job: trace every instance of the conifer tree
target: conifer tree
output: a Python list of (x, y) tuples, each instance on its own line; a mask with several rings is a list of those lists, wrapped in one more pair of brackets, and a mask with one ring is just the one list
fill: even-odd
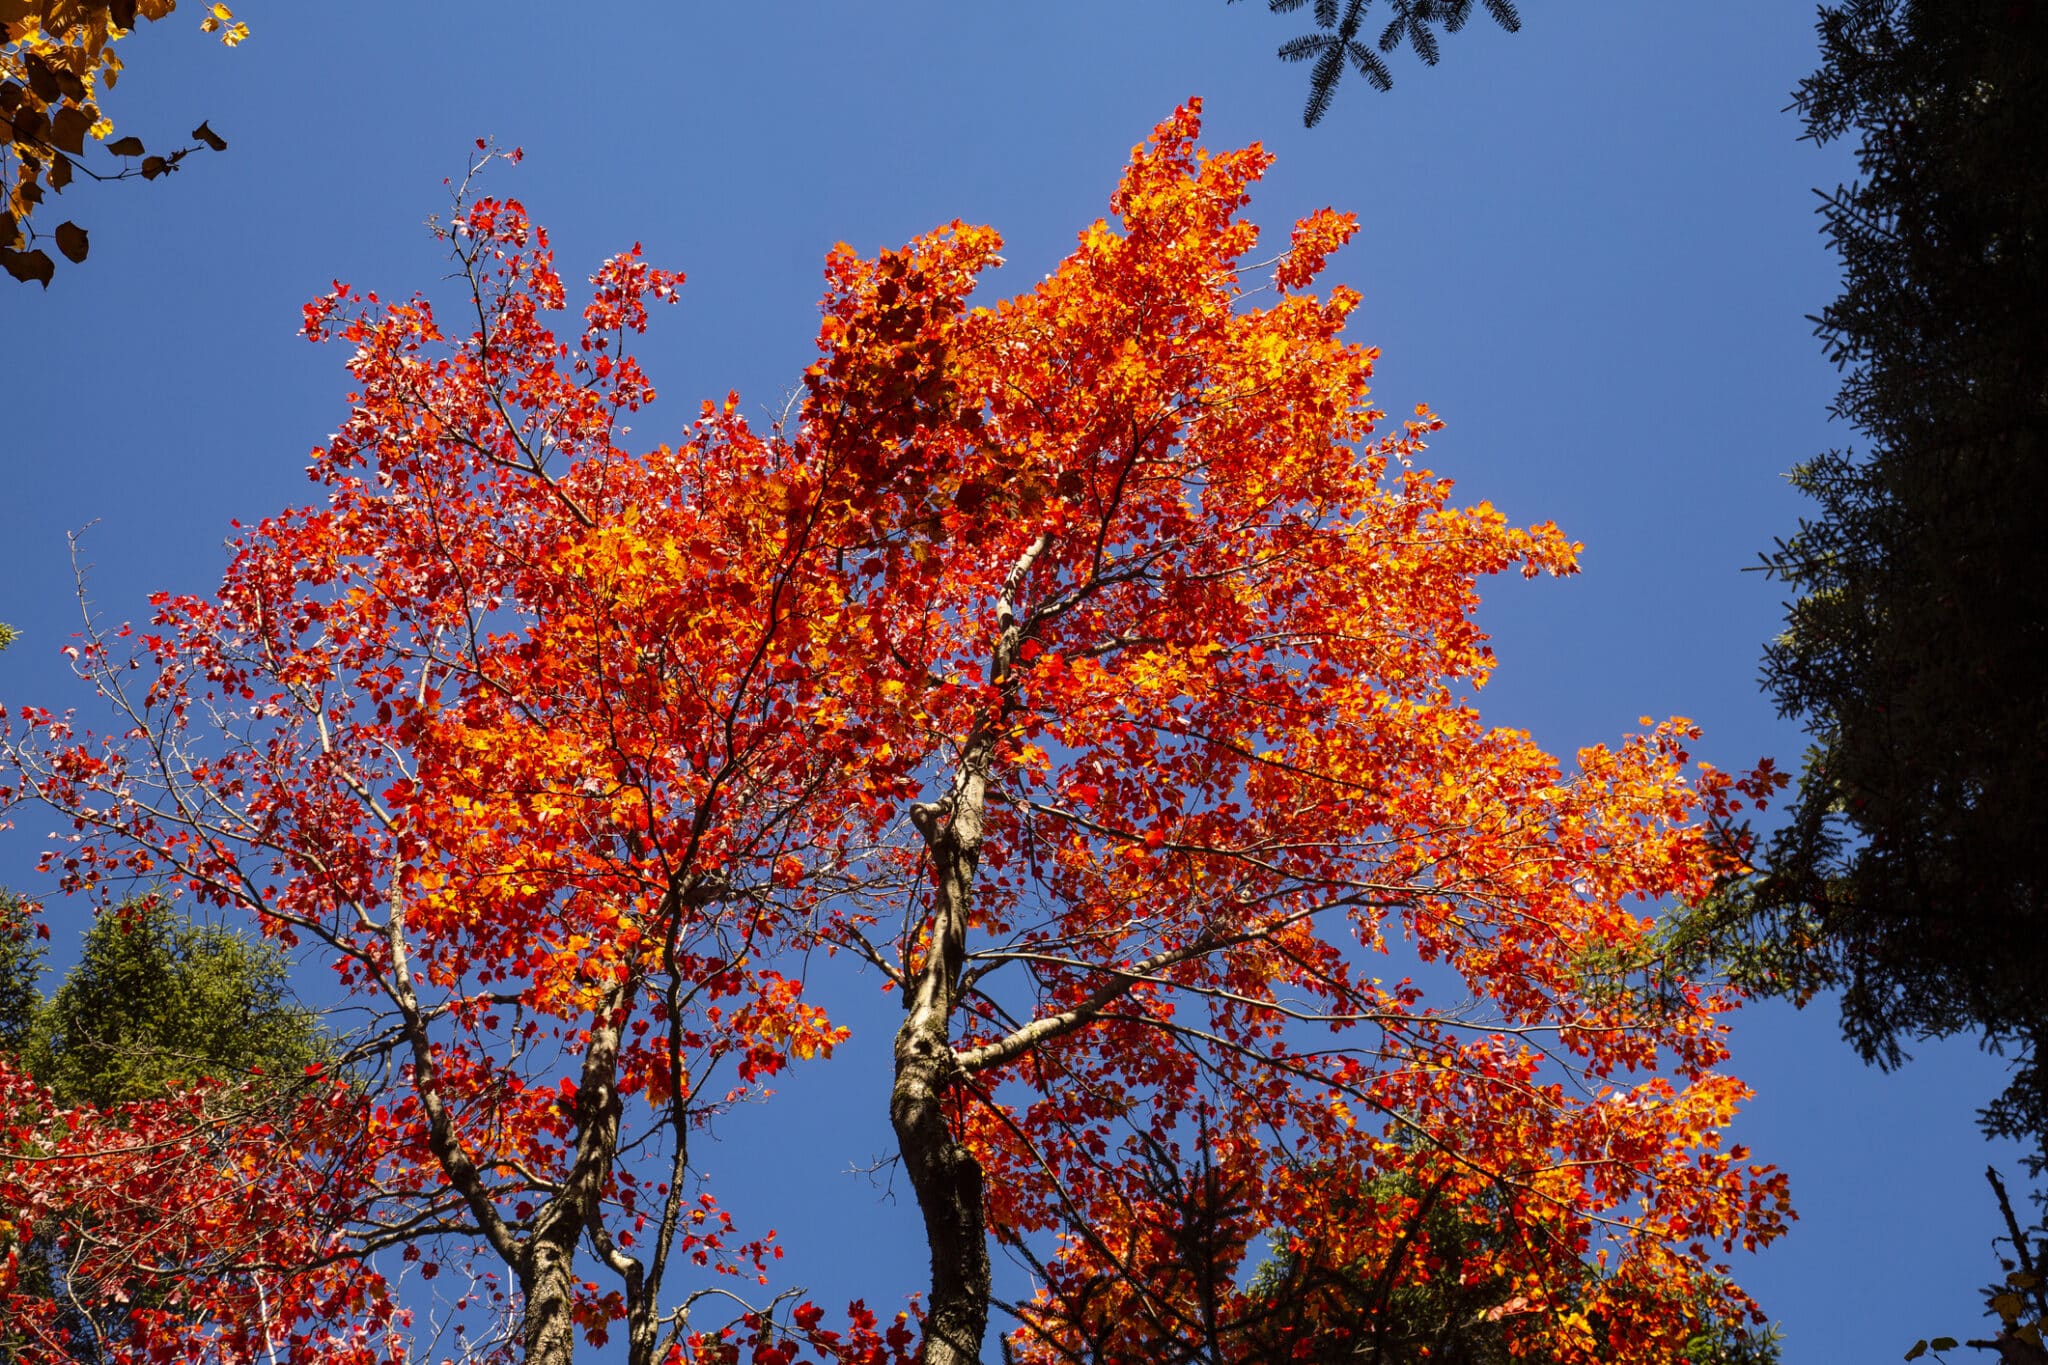
[[(17, 1056), (60, 1107), (116, 1114), (121, 1106), (154, 1102), (202, 1081), (253, 1081), (243, 1103), (258, 1107), (287, 1092), (308, 1067), (331, 1059), (334, 1047), (313, 1013), (293, 1001), (286, 983), (286, 963), (276, 948), (215, 924), (194, 922), (155, 897), (141, 898), (99, 918), (85, 934), (80, 960), (47, 1000), (36, 988), (43, 955), (27, 901), (0, 891), (0, 1050)], [(74, 1361), (88, 1365), (124, 1358), (134, 1313), (155, 1310), (159, 1296), (145, 1290), (110, 1298), (72, 1276), (69, 1251), (93, 1225), (91, 1213), (71, 1208), (44, 1213), (41, 1234), (13, 1247), (6, 1227), (0, 1225), (0, 1259), (10, 1260), (16, 1282), (54, 1307)], [(14, 1361), (19, 1344), (0, 1323), (0, 1362)]]
[(158, 1096), (201, 1079), (236, 1080), (251, 1076), (293, 1077), (326, 1058), (330, 1047), (313, 1013), (295, 1002), (286, 983), (286, 963), (277, 948), (221, 926), (183, 918), (161, 899), (144, 898), (98, 920), (86, 934), (81, 960), (34, 1016), (23, 1051), (31, 1074), (64, 1104), (106, 1106)]
[(41, 948), (34, 936), (26, 903), (11, 893), (0, 889), (0, 1053), (20, 1053), (29, 1037), (41, 999), (35, 986), (40, 972)]
[(2011, 1084), (1985, 1111), (1986, 1130), (2048, 1150), (2048, 886), (2038, 857), (2048, 829), (2039, 793), (2048, 773), (2048, 541), (2038, 525), (2048, 477), (2048, 6), (1992, 0), (1846, 0), (1821, 10), (1822, 64), (1796, 98), (1812, 139), (1858, 138), (1859, 179), (1823, 198), (1824, 228), (1844, 267), (1843, 294), (1817, 318), (1818, 333), (1845, 374), (1834, 412), (1868, 442), (1863, 451), (1830, 450), (1792, 473), (1816, 509), (1764, 562), (1793, 592), (1785, 631), (1767, 650), (1763, 679), (1784, 714), (1802, 720), (1813, 739), (1788, 822), (1734, 908), (1757, 936), (1756, 972), (1795, 994), (1840, 987), (1845, 1032), (1867, 1060), (1893, 1067), (1916, 1038), (1972, 1033), (2015, 1056)]

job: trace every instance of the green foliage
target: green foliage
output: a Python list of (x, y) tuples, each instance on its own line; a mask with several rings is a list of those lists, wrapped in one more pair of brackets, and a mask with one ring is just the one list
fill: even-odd
[[(62, 1106), (109, 1106), (155, 1098), (204, 1078), (231, 1083), (255, 1077), (276, 1077), (276, 1090), (260, 1085), (255, 1096), (283, 1095), (309, 1064), (332, 1061), (331, 1042), (312, 1013), (293, 1001), (286, 984), (285, 961), (275, 949), (219, 926), (191, 922), (157, 898), (140, 898), (100, 917), (85, 935), (80, 960), (48, 1000), (37, 989), (41, 953), (24, 900), (0, 891), (0, 1051), (14, 1053)], [(77, 1365), (99, 1365), (119, 1357), (126, 1344), (130, 1313), (148, 1301), (104, 1302), (72, 1281), (64, 1256), (52, 1240), (39, 1238), (12, 1249), (21, 1288), (57, 1302)], [(7, 1334), (0, 1328), (0, 1365), (13, 1358)]]
[[(1427, 65), (1436, 66), (1442, 52), (1438, 32), (1457, 33), (1471, 16), (1474, 0), (1388, 0), (1386, 21), (1373, 45), (1359, 37), (1374, 0), (1315, 0), (1312, 9), (1318, 30), (1283, 43), (1276, 54), (1287, 62), (1312, 61), (1310, 88), (1304, 111), (1304, 125), (1312, 127), (1325, 115), (1347, 65), (1383, 93), (1392, 87), (1392, 73), (1384, 58), (1408, 44)], [(1519, 31), (1520, 19), (1512, 0), (1482, 0), (1483, 8), (1505, 31)], [(1268, 0), (1268, 9), (1280, 14), (1300, 9), (1308, 0)]]
[(1911, 1039), (1973, 1031), (2015, 1057), (2012, 1085), (1984, 1111), (1988, 1130), (2041, 1144), (2048, 1139), (2048, 883), (2039, 856), (2048, 828), (2048, 540), (2039, 527), (2048, 476), (2048, 6), (1996, 0), (1845, 0), (1821, 10), (1822, 65), (1797, 92), (1810, 138), (1858, 136), (1859, 180), (1824, 197), (1825, 230), (1844, 267), (1843, 291), (1816, 327), (1845, 376), (1834, 412), (1869, 439), (1867, 454), (1829, 451), (1792, 475), (1817, 509), (1764, 563), (1793, 593), (1786, 629), (1766, 654), (1763, 680), (1784, 714), (1802, 719), (1813, 741), (1786, 826), (1770, 844), (1762, 872), (1719, 909), (1752, 936), (1754, 983), (1797, 995), (1840, 986), (1845, 1031), (1867, 1060), (1896, 1066)]
[(1684, 1357), (1686, 1365), (1781, 1365), (1781, 1331), (1775, 1326), (1754, 1329), (1726, 1323), (1718, 1323), (1694, 1337), (1687, 1345)]
[[(1411, 1200), (1418, 1212), (1388, 1264), (1314, 1267), (1283, 1253), (1258, 1267), (1251, 1292), (1270, 1304), (1275, 1345), (1301, 1338), (1313, 1342), (1310, 1359), (1321, 1365), (1361, 1359), (1399, 1365), (1509, 1365), (1508, 1320), (1515, 1310), (1512, 1287), (1490, 1276), (1469, 1277), (1467, 1262), (1480, 1265), (1500, 1239), (1497, 1229), (1483, 1227), (1437, 1201), (1435, 1191), (1408, 1177), (1391, 1177), (1372, 1182), (1363, 1195), (1369, 1204), (1400, 1206)], [(1402, 1253), (1421, 1242), (1442, 1258), (1442, 1270), (1419, 1282), (1400, 1274)]]
[(329, 1046), (312, 1013), (293, 1002), (286, 983), (285, 964), (276, 949), (216, 925), (195, 923), (176, 914), (162, 900), (145, 898), (100, 918), (86, 936), (81, 960), (36, 1017), (23, 1053), (31, 1073), (67, 1104), (108, 1105), (151, 1098), (203, 1078), (229, 1081), (255, 1075), (295, 1078), (309, 1065), (328, 1059)]
[(0, 1052), (19, 1054), (28, 1041), (41, 1001), (38, 985), (41, 968), (42, 948), (35, 935), (28, 904), (13, 894), (0, 889)]

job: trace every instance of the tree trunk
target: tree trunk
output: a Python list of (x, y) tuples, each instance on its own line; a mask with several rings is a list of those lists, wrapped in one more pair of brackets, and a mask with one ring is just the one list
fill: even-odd
[(601, 1219), (601, 1201), (617, 1151), (621, 1104), (615, 1086), (621, 1028), (632, 981), (614, 986), (598, 1012), (598, 1021), (589, 1033), (573, 1110), (578, 1136), (567, 1178), (542, 1208), (517, 1261), (523, 1299), (522, 1335), (523, 1365), (571, 1365), (575, 1344), (574, 1300), (576, 1247), (587, 1230)]
[(550, 1227), (537, 1228), (519, 1270), (523, 1300), (522, 1341), (524, 1365), (571, 1365), (575, 1344), (573, 1307), (575, 1246), (581, 1231), (581, 1225), (565, 1216)]
[(936, 898), (927, 960), (907, 995), (908, 1015), (895, 1040), (891, 1117), (905, 1165), (923, 1214), (931, 1257), (931, 1295), (920, 1357), (922, 1365), (979, 1365), (981, 1341), (987, 1325), (991, 1280), (983, 1206), (983, 1174), (978, 1162), (950, 1130), (944, 1108), (945, 1092), (962, 1074), (950, 1042), (950, 1021), (958, 993), (974, 879), (979, 863), (988, 743), (969, 744), (959, 787), (949, 802), (913, 809), (912, 820), (925, 838), (933, 859)]
[(891, 1100), (891, 1116), (907, 1171), (923, 1214), (931, 1257), (931, 1294), (921, 1357), (922, 1365), (979, 1365), (981, 1341), (988, 1321), (991, 1274), (984, 1219), (982, 1170), (973, 1155), (949, 1132), (942, 1097), (956, 1070), (944, 1031), (934, 1033), (916, 1011), (899, 1032), (895, 1048), (896, 1075)]
[(976, 878), (982, 850), (986, 796), (996, 734), (1018, 704), (1014, 669), (1024, 631), (1011, 602), (1047, 541), (1041, 534), (1010, 571), (998, 609), (1001, 633), (991, 659), (991, 674), (1003, 696), (996, 716), (981, 724), (963, 747), (951, 793), (941, 801), (913, 806), (908, 815), (927, 845), (933, 872), (934, 902), (927, 955), (917, 975), (905, 983), (907, 1017), (895, 1040), (891, 1117), (904, 1163), (923, 1215), (931, 1258), (931, 1293), (920, 1352), (920, 1365), (978, 1365), (990, 1308), (991, 1272), (985, 1219), (983, 1171), (975, 1157), (950, 1131), (944, 1107), (945, 1092), (964, 1075), (950, 1042), (951, 1017), (958, 1000)]

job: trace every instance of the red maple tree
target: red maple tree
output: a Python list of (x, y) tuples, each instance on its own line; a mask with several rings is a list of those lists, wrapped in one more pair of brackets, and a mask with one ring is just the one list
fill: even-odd
[[(61, 1112), (0, 1061), (6, 1312), (22, 1360), (72, 1349), (16, 1251), (53, 1247), (74, 1291), (108, 1297), (154, 1285), (105, 1359), (394, 1359), (429, 1348), (379, 1267), (453, 1275), (455, 1311), (504, 1317), (498, 1352), (551, 1363), (622, 1329), (631, 1361), (974, 1361), (990, 1315), (992, 1237), (1038, 1267), (1009, 1347), (1029, 1361), (1312, 1349), (1230, 1332), (1271, 1308), (1235, 1268), (1264, 1236), (1296, 1271), (1371, 1272), (1379, 1297), (1318, 1330), (1369, 1332), (1397, 1289), (1449, 1274), (1500, 1288), (1486, 1319), (1517, 1350), (1560, 1361), (1669, 1361), (1701, 1328), (1755, 1312), (1717, 1258), (1781, 1230), (1784, 1182), (1722, 1137), (1745, 1087), (1717, 1068), (1732, 994), (1670, 957), (1657, 905), (1703, 892), (1741, 864), (1728, 814), (1770, 784), (1689, 767), (1682, 719), (1560, 765), (1522, 733), (1485, 727), (1467, 700), (1493, 663), (1472, 617), (1481, 574), (1572, 572), (1576, 547), (1549, 524), (1519, 530), (1418, 464), (1431, 413), (1384, 430), (1367, 392), (1376, 352), (1342, 339), (1356, 294), (1309, 287), (1354, 220), (1320, 211), (1264, 266), (1241, 211), (1268, 155), (1200, 152), (1193, 103), (1136, 149), (1110, 209), (1042, 285), (990, 308), (967, 303), (999, 239), (957, 222), (871, 261), (837, 248), (799, 412), (766, 431), (711, 403), (676, 445), (627, 451), (620, 422), (655, 396), (625, 344), (682, 282), (629, 251), (599, 267), (580, 333), (563, 342), (542, 318), (566, 303), (546, 238), (514, 200), (466, 197), (445, 236), (469, 286), (461, 321), (342, 287), (306, 309), (307, 334), (350, 347), (350, 415), (310, 466), (325, 500), (240, 530), (217, 594), (157, 597), (151, 626), (82, 638), (76, 665), (123, 716), (108, 736), (32, 708), (7, 714), (6, 795), (65, 811), (77, 834), (49, 857), (65, 888), (114, 899), (135, 880), (176, 889), (319, 952), (376, 1019), (341, 1064), (258, 1106), (227, 1084), (113, 1115)], [(751, 1292), (777, 1254), (767, 1234), (696, 1190), (690, 1147), (705, 1118), (848, 1036), (802, 984), (842, 965), (876, 974), (901, 1003), (888, 1108), (933, 1258), (921, 1310), (890, 1323)], [(1214, 1274), (1178, 1255), (1160, 1173), (1197, 1171), (1232, 1194)]]

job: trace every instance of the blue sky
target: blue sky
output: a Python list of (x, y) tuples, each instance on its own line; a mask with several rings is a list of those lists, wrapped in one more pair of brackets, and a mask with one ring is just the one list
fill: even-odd
[[(1025, 289), (1100, 214), (1129, 146), (1190, 93), (1204, 96), (1210, 146), (1263, 140), (1279, 159), (1251, 213), (1271, 230), (1324, 203), (1359, 213), (1364, 229), (1328, 276), (1363, 291), (1352, 335), (1384, 349), (1376, 396), (1392, 411), (1426, 400), (1448, 419), (1430, 462), (1519, 522), (1553, 519), (1588, 547), (1576, 580), (1492, 583), (1483, 615), (1503, 661), (1480, 709), (1563, 752), (1623, 733), (1641, 714), (1693, 716), (1707, 731), (1699, 756), (1730, 769), (1769, 754), (1794, 767), (1802, 742), (1756, 691), (1757, 654), (1778, 623), (1778, 589), (1744, 568), (1800, 515), (1782, 472), (1849, 434), (1825, 421), (1834, 380), (1804, 319), (1835, 292), (1810, 192), (1845, 175), (1845, 153), (1799, 143), (1787, 93), (1813, 62), (1812, 8), (1801, 0), (1527, 2), (1518, 36), (1476, 18), (1431, 71), (1403, 55), (1389, 96), (1350, 80), (1319, 129), (1300, 127), (1305, 72), (1270, 55), (1310, 21), (1217, 0), (709, 5), (252, 4), (252, 39), (232, 53), (209, 43), (184, 11), (123, 44), (129, 69), (108, 105), (125, 131), (165, 145), (205, 117), (232, 145), (153, 185), (78, 186), (44, 211), (88, 226), (93, 256), (49, 290), (1, 289), (0, 614), (26, 636), (0, 660), (0, 699), (69, 705), (57, 653), (77, 620), (64, 532), (86, 526), (93, 598), (108, 618), (141, 617), (147, 591), (211, 586), (227, 525), (307, 497), (303, 458), (342, 414), (342, 356), (296, 339), (300, 305), (339, 279), (394, 295), (434, 287), (446, 267), (423, 228), (479, 135), (525, 149), (525, 163), (489, 173), (549, 225), (569, 276), (634, 241), (691, 280), (641, 352), (665, 398), (638, 423), (647, 444), (669, 437), (702, 398), (737, 389), (752, 412), (774, 412), (807, 359), (824, 250), (842, 238), (867, 252), (956, 217), (998, 226), (1008, 242), (995, 290)], [(1739, 1025), (1736, 1070), (1759, 1089), (1740, 1136), (1791, 1173), (1802, 1222), (1739, 1276), (1785, 1327), (1794, 1365), (1895, 1360), (1916, 1337), (1975, 1331), (1995, 1214), (1980, 1172), (1990, 1158), (1971, 1117), (2001, 1076), (1967, 1041), (1930, 1047), (1900, 1076), (1866, 1070), (1845, 1047), (1828, 1004), (1755, 1007)], [(723, 1188), (772, 1180), (797, 1268), (826, 1301), (917, 1286), (924, 1260), (908, 1195), (892, 1206), (845, 1169), (887, 1149), (881, 1029), (785, 1091), (845, 1109), (840, 1151), (743, 1113), (707, 1162)], [(42, 816), (0, 836), (0, 880), (27, 889)]]

